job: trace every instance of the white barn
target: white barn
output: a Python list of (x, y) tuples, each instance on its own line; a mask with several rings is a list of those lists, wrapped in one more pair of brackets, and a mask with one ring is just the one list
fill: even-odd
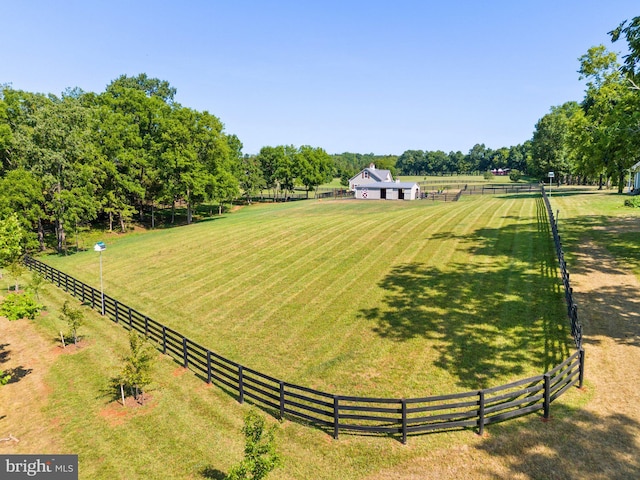
[(631, 181), (632, 190), (634, 191), (640, 189), (640, 162), (635, 163), (630, 169), (633, 175), (632, 182)]
[(349, 188), (353, 191), (356, 199), (360, 199), (377, 200), (381, 199), (396, 200), (414, 200), (420, 198), (420, 189), (417, 183), (411, 182), (401, 182), (398, 180), (394, 181), (390, 171), (381, 169), (376, 169), (374, 164), (371, 164), (349, 180)]
[(356, 199), (362, 199), (377, 200), (381, 199), (394, 200), (415, 200), (420, 198), (420, 190), (417, 183), (395, 181), (397, 182), (381, 182), (356, 186), (354, 190)]

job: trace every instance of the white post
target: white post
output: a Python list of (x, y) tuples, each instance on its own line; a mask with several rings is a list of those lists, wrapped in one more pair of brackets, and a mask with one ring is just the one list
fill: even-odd
[(94, 247), (94, 251), (99, 252), (100, 258), (99, 257), (100, 267), (100, 280), (101, 302), (101, 313), (104, 317), (105, 313), (105, 305), (103, 281), (102, 268), (102, 251), (106, 249), (106, 245), (102, 242), (97, 242)]
[(102, 254), (101, 250), (99, 254), (100, 260), (100, 276), (101, 296), (101, 313), (104, 317), (105, 313), (104, 292), (103, 284), (102, 269)]

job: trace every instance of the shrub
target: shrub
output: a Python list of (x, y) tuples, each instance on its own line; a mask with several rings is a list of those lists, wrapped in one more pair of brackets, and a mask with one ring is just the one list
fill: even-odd
[(491, 171), (490, 170), (486, 170), (488, 171), (484, 172), (484, 179), (487, 180), (491, 180), (493, 177), (493, 175)]
[(84, 321), (84, 316), (83, 312), (79, 309), (73, 308), (67, 299), (63, 305), (61, 319), (67, 323), (69, 330), (69, 336), (74, 342), (77, 346), (78, 335), (77, 332), (79, 328), (83, 325)]
[(11, 377), (11, 375), (7, 373), (6, 375), (1, 369), (0, 371), (0, 386), (5, 385), (10, 381)]
[(120, 373), (115, 377), (111, 379), (111, 384), (114, 389), (127, 389), (132, 393), (133, 397), (141, 403), (144, 401), (143, 389), (151, 383), (151, 369), (155, 351), (146, 339), (131, 329), (129, 336), (130, 353), (122, 358), (123, 364)]
[(516, 169), (512, 169), (509, 173), (509, 177), (512, 182), (517, 182), (521, 179), (522, 175), (520, 171)]
[(267, 430), (265, 428), (265, 419), (254, 410), (250, 410), (245, 418), (242, 432), (245, 437), (245, 455), (243, 460), (239, 464), (232, 468), (226, 478), (228, 480), (238, 480), (251, 479), (256, 480), (264, 478), (274, 469), (279, 466), (281, 461), (275, 447), (274, 427)]
[(624, 205), (624, 206), (629, 207), (636, 208), (640, 208), (640, 196), (634, 196), (634, 197), (626, 199), (625, 198)]
[(19, 293), (10, 293), (4, 300), (0, 308), (0, 315), (4, 316), (9, 320), (16, 320), (26, 318), (33, 320), (40, 311), (44, 307), (36, 302), (31, 294), (27, 293), (17, 294)]

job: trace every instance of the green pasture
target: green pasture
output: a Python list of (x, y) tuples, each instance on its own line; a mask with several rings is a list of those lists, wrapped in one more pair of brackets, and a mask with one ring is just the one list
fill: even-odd
[[(232, 215), (190, 226), (133, 235), (105, 237), (104, 275), (108, 292), (160, 321), (199, 337), (203, 344), (249, 366), (307, 385), (342, 393), (412, 395), (470, 389), (542, 372), (571, 350), (564, 307), (544, 211), (538, 197), (509, 195), (496, 197), (464, 197), (459, 203), (383, 202), (309, 202), (247, 207)], [(80, 479), (221, 478), (242, 456), (242, 417), (248, 408), (218, 388), (208, 386), (168, 358), (157, 353), (149, 406), (121, 411), (106, 386), (126, 351), (127, 331), (85, 307), (87, 322), (80, 332), (87, 342), (77, 354), (57, 356), (45, 380), (50, 396), (44, 411), (43, 435), (53, 428), (64, 444), (54, 450), (80, 455)], [(277, 425), (276, 440), (284, 465), (268, 477), (275, 479), (325, 479), (362, 478), (415, 462), (434, 451), (452, 451), (447, 461), (456, 464), (456, 453), (481, 448), (485, 440), (467, 431), (411, 436), (408, 446), (384, 437), (341, 434), (337, 442), (320, 430), (299, 423), (268, 418), (269, 424)], [(622, 197), (605, 193), (567, 191), (551, 196), (552, 207), (560, 211), (560, 228), (567, 255), (586, 237), (618, 252), (625, 258), (639, 260), (634, 242), (624, 240), (612, 247), (615, 226), (637, 222), (639, 213), (622, 207)], [(570, 391), (552, 404), (553, 423), (542, 424), (536, 414), (489, 428), (494, 441), (511, 432), (564, 424), (590, 397)], [(59, 330), (66, 328), (58, 316), (67, 294), (50, 285), (41, 295), (49, 313), (33, 323), (54, 348)], [(97, 253), (89, 251), (65, 257), (46, 256), (44, 260), (97, 286), (99, 282)], [(0, 417), (20, 414), (11, 409), (3, 409)], [(6, 275), (0, 284), (5, 291), (11, 281)], [(19, 448), (29, 452), (26, 437)], [(26, 391), (19, 402), (30, 401)]]
[(566, 256), (570, 261), (582, 241), (587, 238), (604, 248), (617, 259), (621, 267), (630, 269), (640, 278), (640, 208), (624, 207), (624, 200), (629, 197), (624, 194), (618, 194), (611, 190), (600, 191), (592, 187), (562, 187), (558, 190), (552, 188), (551, 200), (554, 210), (558, 215), (559, 226), (562, 237), (563, 245), (567, 245)]
[[(225, 357), (282, 380), (342, 395), (409, 397), (442, 394), (493, 386), (546, 371), (568, 355), (570, 346), (555, 260), (542, 201), (534, 196), (468, 197), (457, 203), (318, 201), (248, 206), (232, 214), (185, 227), (127, 236), (107, 236), (103, 259), (105, 292)], [(88, 251), (65, 257), (49, 256), (44, 261), (90, 284), (99, 286), (98, 253)]]

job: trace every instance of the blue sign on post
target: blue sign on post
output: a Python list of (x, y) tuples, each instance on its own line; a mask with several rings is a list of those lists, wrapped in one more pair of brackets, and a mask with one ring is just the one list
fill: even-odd
[(97, 242), (94, 246), (94, 251), (96, 251), (98, 252), (106, 250), (106, 246), (104, 242), (100, 241), (101, 242)]

